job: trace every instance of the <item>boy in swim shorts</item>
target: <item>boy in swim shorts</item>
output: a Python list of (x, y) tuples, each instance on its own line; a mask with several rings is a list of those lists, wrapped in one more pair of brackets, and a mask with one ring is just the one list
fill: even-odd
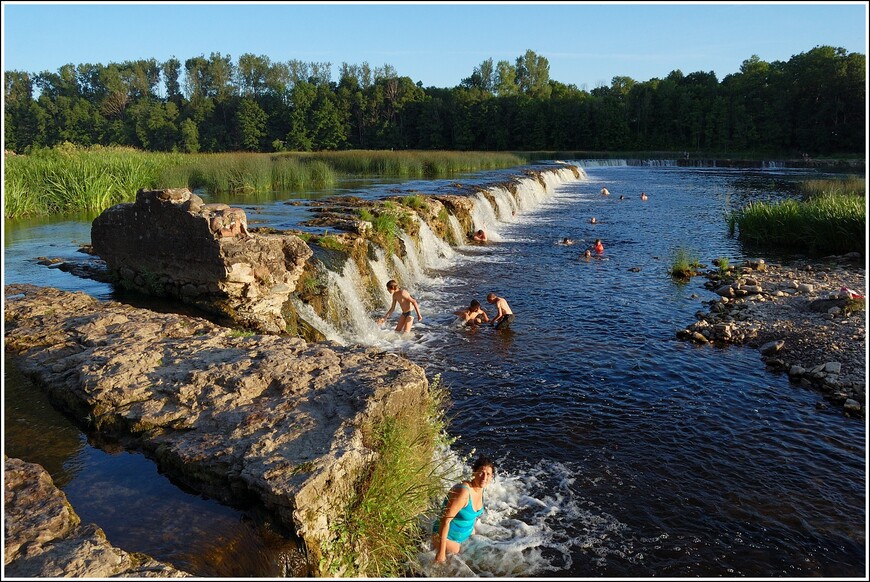
[(492, 319), (492, 325), (497, 329), (505, 329), (509, 327), (514, 320), (514, 315), (507, 301), (503, 298), (491, 292), (487, 297), (488, 302), (495, 305), (497, 309), (497, 313), (496, 317)]
[(418, 320), (422, 322), (422, 317), (419, 310), (418, 302), (412, 298), (408, 291), (399, 287), (398, 283), (394, 280), (389, 280), (386, 285), (388, 290), (392, 295), (392, 304), (388, 312), (377, 321), (381, 326), (393, 312), (398, 304), (402, 311), (396, 327), (395, 331), (403, 333), (410, 331), (413, 323), (412, 307), (416, 312)]

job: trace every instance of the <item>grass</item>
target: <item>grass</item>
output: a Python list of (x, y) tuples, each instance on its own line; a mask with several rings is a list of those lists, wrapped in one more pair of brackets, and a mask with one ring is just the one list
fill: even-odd
[(325, 232), (324, 234), (319, 237), (314, 242), (322, 248), (342, 252), (347, 252), (346, 245), (338, 238)]
[(728, 215), (728, 226), (731, 236), (738, 230), (740, 240), (748, 243), (788, 249), (816, 254), (844, 254), (850, 252), (866, 253), (866, 208), (865, 179), (851, 178), (843, 180), (811, 180), (802, 185), (804, 200), (787, 200), (776, 203), (754, 202)]
[(694, 252), (684, 247), (680, 247), (674, 252), (670, 269), (670, 273), (673, 278), (682, 279), (689, 279), (697, 273), (700, 266), (699, 258)]
[(372, 225), (372, 234), (371, 238), (377, 242), (388, 253), (395, 253), (397, 250), (397, 241), (399, 237), (401, 218), (397, 213), (397, 206), (391, 202), (381, 204), (380, 210), (375, 210), (367, 208), (361, 208), (356, 211), (361, 220), (369, 221)]
[[(337, 152), (264, 154), (243, 152), (204, 154), (157, 153), (139, 151), (132, 148), (94, 146), (86, 148), (68, 144), (7, 158), (4, 176), (4, 218), (14, 219), (29, 216), (103, 210), (115, 204), (132, 200), (139, 188), (179, 188), (202, 189), (210, 193), (256, 193), (329, 188), (345, 176), (369, 176), (411, 178), (434, 178), (481, 170), (515, 167), (524, 164), (523, 158), (504, 152), (374, 151), (365, 150)], [(420, 197), (413, 196), (403, 204), (426, 204)]]
[(180, 154), (144, 153), (130, 148), (78, 147), (67, 144), (56, 148), (37, 150), (28, 155), (9, 156), (5, 161), (4, 182), (4, 218), (12, 219), (38, 215), (65, 214), (87, 211), (99, 211), (118, 203), (132, 200), (139, 188), (163, 187), (161, 174), (181, 164), (184, 158)]
[(228, 333), (229, 337), (234, 338), (243, 338), (252, 337), (257, 334), (255, 331), (244, 329), (234, 328)]
[(428, 206), (425, 201), (423, 197), (419, 195), (410, 195), (402, 198), (400, 201), (404, 206), (417, 210), (420, 209), (425, 211), (428, 210)]
[(430, 382), (427, 406), (412, 407), (393, 417), (386, 417), (378, 424), (363, 431), (366, 442), (377, 454), (376, 460), (354, 489), (356, 493), (346, 506), (343, 516), (333, 530), (334, 541), (324, 554), (319, 570), (332, 576), (353, 577), (397, 577), (406, 575), (407, 565), (416, 555), (423, 538), (429, 535), (420, 527), (420, 517), (430, 512), (449, 485), (448, 470), (435, 461), (435, 450), (442, 445), (449, 444), (445, 439), (446, 420), (445, 415), (447, 393), (440, 381), (439, 375)]
[(344, 175), (397, 177), (402, 178), (433, 178), (451, 176), (459, 173), (483, 170), (508, 168), (523, 165), (526, 161), (521, 157), (507, 152), (464, 152), (442, 151), (416, 151), (349, 150), (349, 151), (285, 154), (299, 158), (324, 162), (337, 172)]

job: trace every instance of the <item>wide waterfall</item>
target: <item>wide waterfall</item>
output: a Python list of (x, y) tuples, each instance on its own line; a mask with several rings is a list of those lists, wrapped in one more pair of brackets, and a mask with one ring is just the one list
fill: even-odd
[[(473, 260), (475, 255), (486, 251), (485, 246), (470, 244), (459, 217), (447, 210), (446, 219), (442, 211), (440, 234), (420, 214), (413, 214), (408, 226), (393, 233), (400, 250), (388, 249), (369, 241), (365, 260), (348, 256), (341, 267), (319, 267), (325, 271), (327, 306), (319, 311), (297, 299), (293, 304), (298, 316), (329, 340), (345, 345), (359, 344), (391, 347), (408, 342), (414, 338), (401, 338), (393, 331), (390, 321), (379, 327), (377, 321), (390, 307), (392, 299), (386, 288), (387, 281), (394, 279), (419, 300), (424, 299), (431, 316), (431, 306), (443, 300), (445, 295), (444, 282), (440, 273), (454, 265), (457, 260)], [(491, 244), (503, 240), (500, 230), (507, 224), (520, 220), (522, 214), (530, 212), (552, 197), (559, 184), (586, 179), (585, 173), (574, 165), (520, 175), (508, 185), (500, 184), (479, 190), (468, 196), (473, 203), (469, 216), (475, 230), (484, 229)], [(415, 330), (432, 328), (425, 314), (423, 322), (415, 322)]]

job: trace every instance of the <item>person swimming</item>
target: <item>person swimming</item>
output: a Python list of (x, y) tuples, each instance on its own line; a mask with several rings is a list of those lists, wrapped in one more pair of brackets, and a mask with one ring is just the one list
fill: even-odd
[(601, 254), (604, 252), (604, 248), (603, 244), (600, 239), (595, 239), (595, 241), (589, 250), (591, 250), (599, 254)]

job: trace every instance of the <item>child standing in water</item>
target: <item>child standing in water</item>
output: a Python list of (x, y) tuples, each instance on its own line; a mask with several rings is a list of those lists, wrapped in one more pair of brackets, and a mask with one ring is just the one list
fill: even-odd
[(490, 292), (487, 297), (488, 302), (495, 305), (497, 309), (497, 315), (493, 318), (491, 323), (497, 329), (508, 328), (513, 322), (515, 317), (506, 299), (499, 297), (494, 293)]
[(418, 302), (411, 296), (407, 290), (401, 289), (395, 280), (389, 280), (386, 285), (387, 289), (392, 295), (392, 304), (388, 312), (377, 321), (381, 326), (393, 312), (398, 304), (401, 308), (402, 312), (397, 324), (395, 331), (403, 333), (410, 331), (413, 323), (412, 307), (416, 312), (418, 320), (422, 322), (422, 317), (419, 310)]

